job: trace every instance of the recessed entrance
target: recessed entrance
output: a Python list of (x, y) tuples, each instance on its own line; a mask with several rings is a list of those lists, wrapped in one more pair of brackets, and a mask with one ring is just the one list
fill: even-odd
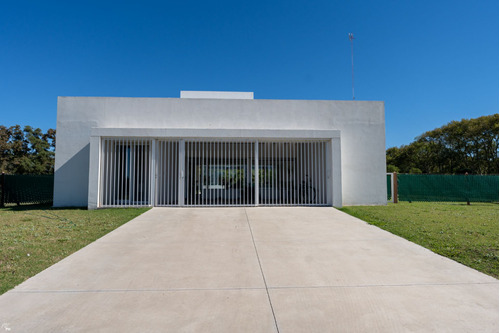
[(190, 141), (186, 142), (185, 171), (185, 199), (184, 204), (188, 206), (240, 206), (255, 205), (255, 173), (254, 169), (255, 155), (255, 143), (246, 141), (241, 142), (227, 141)]
[(322, 206), (329, 204), (328, 191), (328, 140), (249, 140), (197, 139), (188, 140), (178, 139), (129, 139), (103, 138), (101, 146), (100, 199), (100, 206), (251, 206), (255, 205), (274, 206)]

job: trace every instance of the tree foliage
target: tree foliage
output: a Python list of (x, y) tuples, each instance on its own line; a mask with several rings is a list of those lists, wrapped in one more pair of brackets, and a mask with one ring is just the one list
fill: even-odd
[(35, 129), (30, 126), (25, 126), (23, 130), (19, 125), (8, 127), (0, 125), (0, 171), (9, 174), (50, 174), (54, 172), (54, 163), (55, 139), (56, 131), (50, 128), (45, 134), (39, 127)]
[(495, 114), (472, 119), (463, 119), (459, 121), (453, 121), (439, 128), (424, 133), (418, 137), (411, 144), (386, 149), (387, 170), (391, 172), (396, 170), (402, 173), (464, 174), (498, 174), (499, 162), (499, 115)]

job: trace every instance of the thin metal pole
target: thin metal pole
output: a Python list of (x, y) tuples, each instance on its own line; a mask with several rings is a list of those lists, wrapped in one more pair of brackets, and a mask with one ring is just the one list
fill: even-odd
[(172, 205), (177, 205), (178, 203), (176, 199), (175, 200), (176, 194), (176, 189), (177, 179), (178, 179), (176, 170), (177, 160), (175, 153), (176, 153), (176, 148), (178, 144), (178, 141), (169, 141), (168, 147), (166, 153), (168, 154), (167, 163), (169, 163), (169, 169), (168, 176), (171, 181), (171, 184), (169, 184), (168, 203)]
[(116, 196), (115, 205), (119, 206), (120, 201), (121, 197), (121, 139), (117, 139), (116, 149), (117, 155), (117, 159), (116, 163), (117, 167), (116, 186)]
[(235, 190), (236, 202), (238, 206), (241, 206), (242, 202), (241, 201), (241, 182), (240, 178), (241, 152), (242, 151), (241, 142), (237, 142), (236, 145), (237, 146), (236, 153), (236, 159), (235, 174), (236, 186)]
[(164, 205), (165, 199), (165, 188), (166, 183), (165, 178), (165, 169), (164, 160), (165, 152), (164, 154), (165, 145), (165, 141), (159, 139), (158, 144), (158, 155), (157, 157), (159, 165), (158, 168), (158, 185), (160, 190), (159, 197), (159, 201), (158, 205)]
[(165, 181), (166, 191), (164, 200), (166, 205), (170, 205), (174, 203), (171, 201), (173, 189), (175, 185), (175, 181), (174, 177), (172, 177), (174, 165), (175, 165), (174, 159), (172, 155), (173, 147), (176, 141), (165, 141), (164, 156), (163, 160), (165, 167), (165, 174), (166, 176)]
[(107, 192), (108, 192), (106, 196), (106, 205), (109, 205), (111, 201), (112, 189), (112, 170), (113, 172), (112, 165), (112, 142), (109, 138), (108, 141), (107, 145), (108, 161), (108, 169)]
[(255, 159), (254, 164), (255, 162), (255, 206), (259, 206), (259, 141), (256, 140), (254, 149), (255, 149), (254, 157)]
[(173, 190), (174, 185), (175, 185), (174, 181), (175, 181), (171, 174), (173, 173), (174, 162), (171, 153), (173, 144), (173, 141), (164, 141), (164, 153), (163, 160), (165, 171), (164, 169), (165, 176), (164, 181), (165, 191), (164, 202), (167, 206), (171, 204), (171, 194)]
[(234, 204), (236, 205), (240, 205), (239, 197), (238, 192), (238, 173), (239, 160), (240, 144), (239, 142), (235, 142), (235, 147), (234, 162), (233, 166), (234, 188)]
[(207, 141), (204, 141), (203, 146), (203, 164), (204, 162), (203, 171), (203, 185), (203, 204), (206, 205), (207, 203), (208, 193), (207, 188), (208, 190), (208, 181), (207, 168), (208, 164), (207, 161), (208, 157), (207, 148)]
[(283, 142), (283, 166), (284, 164), (283, 173), (283, 180), (284, 194), (283, 203), (284, 205), (288, 205), (288, 158), (287, 145), (287, 141)]
[(123, 200), (124, 194), (123, 196), (124, 180), (125, 176), (124, 167), (124, 160), (125, 162), (124, 154), (124, 150), (125, 140), (121, 138), (120, 143), (120, 161), (119, 159), (120, 167), (120, 175), (119, 179), (120, 183), (120, 198), (119, 205), (123, 207)]
[(354, 69), (353, 52), (353, 40), (355, 39), (352, 33), (350, 33), (348, 34), (351, 45), (351, 54), (352, 72), (352, 90), (353, 100), (355, 99), (354, 88)]
[(171, 173), (172, 184), (171, 188), (171, 192), (169, 198), (172, 204), (179, 205), (178, 196), (178, 186), (179, 182), (178, 175), (178, 168), (179, 160), (178, 162), (179, 152), (179, 141), (171, 142), (169, 154), (172, 160)]
[(249, 167), (248, 158), (248, 149), (249, 143), (247, 142), (245, 142), (245, 154), (244, 163), (246, 164), (245, 175), (245, 186), (244, 197), (245, 205), (247, 205), (249, 204), (248, 195), (249, 189), (250, 189), (248, 176), (249, 174), (249, 170), (248, 172)]
[(289, 151), (289, 142), (285, 142), (284, 144), (285, 152), (284, 151), (285, 157), (285, 195), (286, 199), (285, 201), (286, 205), (290, 205), (289, 189), (290, 191), (289, 184), (289, 167), (290, 169), (289, 160), (290, 156)]
[(146, 157), (147, 159), (146, 152), (146, 141), (145, 139), (141, 139), (142, 151), (142, 172), (141, 176), (142, 180), (142, 198), (141, 205), (144, 205), (148, 200), (147, 181), (149, 174), (147, 174), (147, 170)]
[(192, 204), (192, 158), (193, 154), (192, 152), (193, 146), (191, 141), (186, 141), (185, 144), (185, 154), (184, 158), (185, 162), (185, 168), (184, 172), (185, 182), (185, 200), (184, 205), (189, 206)]
[(164, 141), (163, 144), (164, 145), (162, 158), (164, 178), (163, 187), (164, 185), (164, 205), (171, 205), (171, 195), (173, 188), (174, 184), (174, 180), (171, 174), (173, 172), (174, 162), (171, 156), (172, 147), (173, 143), (172, 141)]
[(207, 144), (207, 191), (207, 204), (211, 204), (212, 193), (211, 192), (211, 179), (212, 175), (211, 164), (211, 159), (210, 161), (211, 156), (212, 142), (209, 141)]
[(161, 199), (161, 205), (165, 205), (168, 188), (169, 187), (166, 187), (170, 185), (170, 181), (168, 179), (166, 160), (166, 141), (162, 140), (160, 145), (161, 149), (159, 160), (161, 164), (160, 172), (159, 172), (161, 176), (161, 186), (162, 190)]
[(108, 164), (107, 143), (108, 143), (107, 139), (102, 139), (101, 147), (102, 159), (103, 162), (101, 172), (101, 195), (100, 204), (101, 208), (105, 204), (108, 191), (107, 192), (108, 172)]
[[(226, 149), (224, 149), (225, 155), (223, 156), (219, 153), (221, 155), (218, 168), (217, 169), (217, 186), (220, 186), (221, 188), (217, 190), (218, 195), (220, 199), (218, 200), (220, 205), (227, 206), (231, 204), (230, 189), (229, 183), (230, 177), (230, 170), (231, 151), (232, 147), (231, 146), (231, 142), (227, 142), (223, 141), (224, 142), (220, 142), (222, 148), (223, 143)], [(224, 185), (222, 189), (222, 186), (222, 178), (224, 181)]]
[(308, 145), (308, 162), (306, 178), (307, 180), (307, 191), (306, 189), (307, 195), (307, 204), (310, 205), (312, 200), (311, 199), (312, 173), (312, 144), (309, 140)]
[(204, 184), (203, 180), (204, 170), (204, 142), (202, 139), (199, 144), (199, 158), (198, 162), (199, 166), (199, 194), (198, 205), (203, 205), (204, 191)]
[(172, 189), (174, 185), (174, 180), (172, 176), (171, 177), (172, 170), (174, 163), (172, 156), (171, 158), (172, 145), (173, 145), (172, 141), (165, 141), (164, 144), (164, 151), (163, 149), (164, 154), (163, 158), (164, 172), (166, 178), (164, 178), (165, 193), (164, 198), (164, 202), (167, 206), (170, 204)]
[(200, 206), (201, 186), (201, 180), (200, 182), (201, 177), (200, 175), (201, 171), (200, 167), (201, 153), (201, 143), (199, 140), (196, 144), (197, 157), (196, 172), (196, 180), (197, 184), (196, 195), (196, 200), (195, 204)]
[(112, 177), (112, 184), (110, 187), (112, 188), (110, 197), (110, 201), (107, 203), (112, 206), (115, 202), (116, 194), (116, 146), (116, 139), (112, 139), (111, 155), (112, 159), (111, 163)]
[(324, 142), (322, 142), (320, 147), (321, 153), (321, 196), (322, 204), (326, 204), (324, 188), (325, 184), (325, 174), (324, 169), (325, 165), (324, 150), (325, 150), (324, 146)]
[(185, 205), (188, 206), (191, 204), (191, 158), (190, 160), (191, 152), (191, 142), (186, 142), (186, 151), (185, 155), (186, 165), (185, 175), (186, 183), (185, 193), (186, 199)]
[(263, 175), (263, 180), (262, 184), (261, 184), (264, 189), (263, 194), (263, 199), (261, 200), (264, 205), (268, 205), (269, 203), (268, 187), (267, 178), (267, 168), (268, 148), (268, 143), (263, 141), (262, 146), (262, 151), (261, 156)]
[(280, 185), (280, 178), (279, 178), (281, 173), (280, 168), (279, 160), (280, 142), (276, 141), (271, 143), (271, 144), (273, 148), (273, 169), (274, 173), (273, 188), (273, 200), (270, 202), (274, 205), (279, 205), (280, 203), (280, 189), (279, 191)]
[(190, 143), (190, 147), (189, 151), (190, 155), (189, 157), (190, 169), (190, 200), (189, 204), (190, 206), (194, 204), (195, 185), (194, 162), (194, 157), (195, 159), (194, 151), (195, 143), (196, 142), (192, 141)]
[(130, 160), (129, 165), (130, 172), (129, 189), (129, 193), (130, 199), (129, 197), (130, 204), (136, 204), (135, 201), (135, 197), (134, 193), (135, 189), (134, 184), (136, 170), (135, 169), (135, 148), (137, 145), (137, 139), (133, 139), (131, 143), (130, 149), (129, 160)]
[(132, 139), (128, 139), (126, 143), (126, 153), (125, 157), (126, 173), (125, 180), (126, 178), (125, 186), (126, 207), (130, 206), (130, 175), (131, 177), (130, 162), (131, 143)]

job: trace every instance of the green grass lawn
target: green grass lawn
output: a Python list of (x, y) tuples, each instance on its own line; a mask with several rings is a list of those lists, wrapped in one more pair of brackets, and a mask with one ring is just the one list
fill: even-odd
[(464, 203), (406, 202), (395, 204), (390, 203), (386, 206), (359, 206), (343, 207), (342, 211), (427, 248), (438, 254), (445, 256), (470, 267), (497, 278), (499, 274), (499, 204), (473, 203), (469, 206)]
[(77, 208), (53, 208), (46, 206), (20, 206), (20, 207), (0, 208), (0, 294), (5, 292), (76, 251), (92, 242), (137, 216), (148, 210), (148, 208), (115, 209), (89, 210)]

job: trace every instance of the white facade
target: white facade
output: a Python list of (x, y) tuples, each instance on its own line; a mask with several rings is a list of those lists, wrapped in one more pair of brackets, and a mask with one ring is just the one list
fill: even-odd
[[(124, 172), (140, 172), (142, 184), (148, 184), (141, 193), (147, 190), (148, 205), (157, 205), (162, 191), (174, 191), (178, 200), (174, 203), (181, 206), (198, 200), (208, 187), (201, 184), (203, 164), (218, 163), (219, 167), (228, 161), (242, 167), (247, 188), (252, 187), (252, 201), (242, 201), (247, 194), (240, 194), (237, 201), (232, 193), (233, 204), (263, 204), (260, 199), (265, 197), (263, 186), (287, 187), (296, 190), (287, 203), (300, 205), (304, 202), (297, 200), (298, 187), (305, 182), (299, 177), (312, 170), (317, 171), (314, 186), (320, 205), (386, 205), (385, 148), (384, 102), (364, 101), (276, 100), (253, 100), (253, 93), (203, 92), (183, 92), (180, 98), (58, 97), (57, 135), (54, 194), (54, 206), (87, 206), (91, 208), (103, 207), (114, 188), (112, 174), (116, 168), (112, 158), (126, 142), (129, 151), (122, 163)], [(158, 159), (161, 154), (160, 147), (168, 141), (176, 142), (175, 156), (170, 153), (168, 161), (175, 164), (177, 178), (166, 177)], [(274, 173), (275, 163), (277, 172), (285, 165), (289, 166), (280, 183), (263, 177), (262, 172)], [(148, 164), (131, 167), (131, 153), (134, 149), (143, 153), (142, 158), (148, 158)], [(170, 181), (177, 181), (177, 189), (160, 190)], [(129, 183), (127, 191), (133, 191)], [(224, 193), (230, 193), (229, 186)], [(208, 204), (215, 201), (201, 201)], [(259, 146), (263, 150), (259, 156)], [(223, 159), (228, 154), (231, 159)]]

